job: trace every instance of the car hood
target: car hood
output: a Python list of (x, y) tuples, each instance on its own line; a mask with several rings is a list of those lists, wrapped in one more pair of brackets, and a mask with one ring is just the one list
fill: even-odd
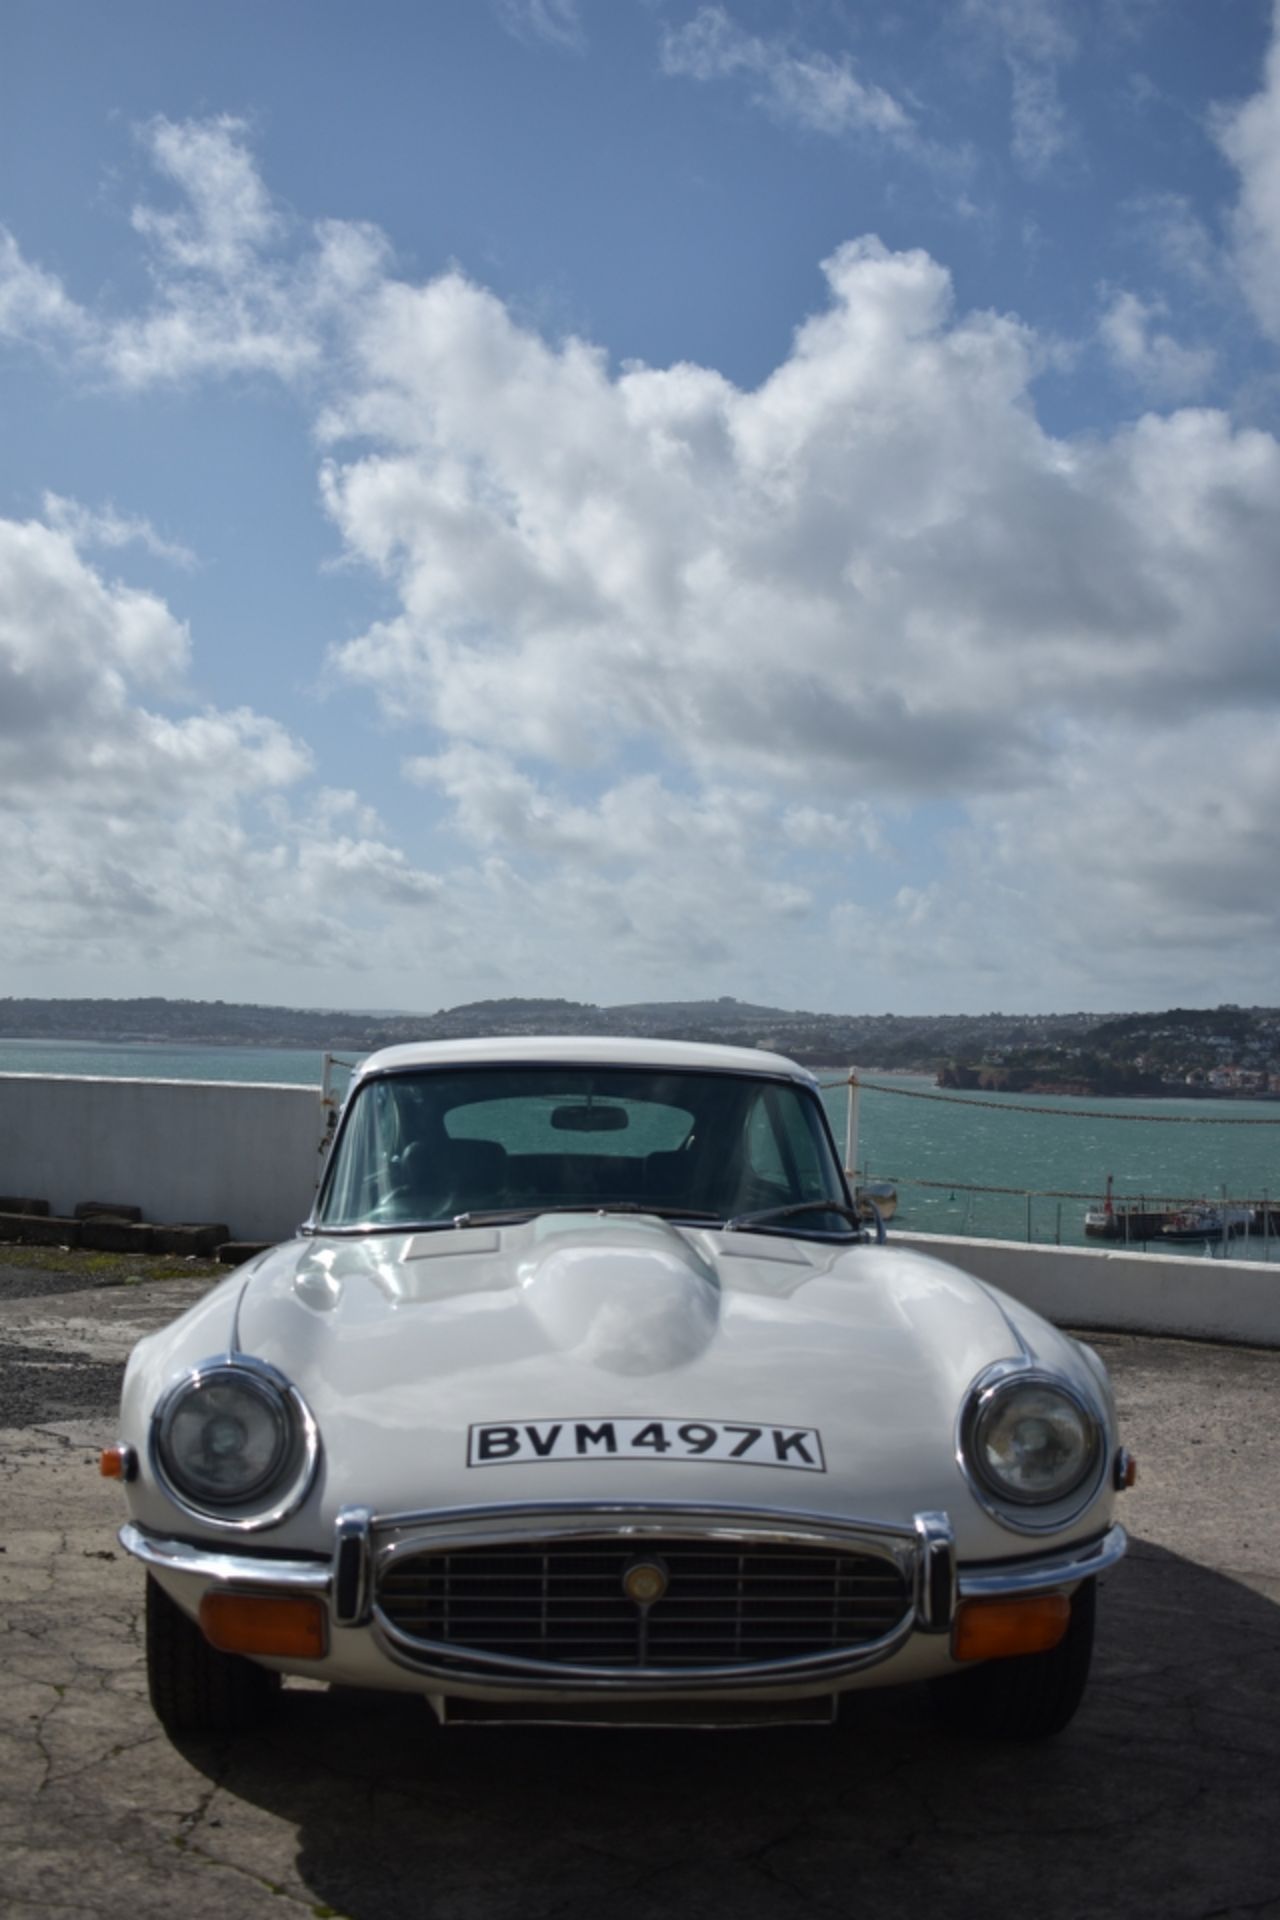
[[(986, 1364), (1029, 1353), (1072, 1376), (1096, 1403), (1102, 1399), (1083, 1352), (1053, 1328), (950, 1265), (894, 1246), (837, 1246), (755, 1233), (682, 1229), (654, 1217), (549, 1214), (516, 1225), (293, 1242), (268, 1254), (248, 1277), (236, 1314), (236, 1346), (275, 1365), (301, 1389), (319, 1423), (326, 1457), (321, 1487), (308, 1505), (330, 1517), (343, 1504), (371, 1505), (382, 1516), (479, 1505), (557, 1501), (686, 1502), (822, 1512), (902, 1527), (927, 1508), (965, 1516), (968, 1558), (1007, 1553), (1018, 1543), (976, 1506), (955, 1458), (955, 1420), (968, 1385)], [(488, 1424), (598, 1423), (635, 1417), (664, 1422), (728, 1423), (820, 1435), (821, 1466), (806, 1468), (803, 1446), (735, 1462), (655, 1452), (646, 1458), (590, 1457), (476, 1461), (470, 1430)]]

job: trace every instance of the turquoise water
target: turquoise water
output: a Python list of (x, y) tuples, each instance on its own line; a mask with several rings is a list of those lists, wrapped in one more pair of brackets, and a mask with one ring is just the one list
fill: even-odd
[[(865, 1179), (893, 1181), (900, 1195), (896, 1223), (919, 1231), (1081, 1244), (1086, 1205), (1102, 1197), (1108, 1172), (1114, 1175), (1116, 1200), (1270, 1199), (1280, 1205), (1280, 1104), (1231, 1101), (1062, 1099), (997, 1094), (911, 1097), (935, 1092), (927, 1077), (864, 1075), (860, 1109), (858, 1161)], [(317, 1051), (244, 1047), (186, 1047), (169, 1043), (117, 1044), (0, 1039), (0, 1072), (285, 1083), (320, 1086), (323, 1056)], [(1232, 1256), (1280, 1259), (1280, 1240), (1251, 1236), (1231, 1241)], [(846, 1094), (843, 1086), (824, 1092), (838, 1142), (844, 1143)], [(974, 1190), (1008, 1187), (1010, 1194)], [(833, 1081), (840, 1068), (818, 1076)]]
[(174, 1043), (92, 1043), (76, 1041), (0, 1039), (0, 1073), (196, 1080), (238, 1081), (321, 1085), (323, 1055), (316, 1051), (245, 1046), (187, 1047)]
[[(899, 1191), (898, 1224), (923, 1231), (1082, 1244), (1085, 1207), (1103, 1196), (1107, 1175), (1113, 1173), (1115, 1200), (1280, 1199), (1280, 1104), (1216, 1100), (1058, 1099), (1037, 1095), (934, 1095), (929, 1079), (863, 1076), (857, 1157), (865, 1179), (893, 1181)], [(1233, 1257), (1266, 1254), (1280, 1261), (1280, 1243), (1251, 1236), (1231, 1242)], [(842, 1086), (823, 1094), (842, 1144), (846, 1094)], [(974, 1188), (1012, 1188), (1012, 1193), (965, 1191)]]

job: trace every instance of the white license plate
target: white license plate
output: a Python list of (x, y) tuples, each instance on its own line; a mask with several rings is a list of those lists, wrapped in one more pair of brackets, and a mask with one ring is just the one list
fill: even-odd
[(585, 1460), (670, 1461), (702, 1460), (825, 1473), (821, 1436), (816, 1429), (756, 1423), (625, 1416), (478, 1424), (469, 1428), (468, 1465), (474, 1467)]

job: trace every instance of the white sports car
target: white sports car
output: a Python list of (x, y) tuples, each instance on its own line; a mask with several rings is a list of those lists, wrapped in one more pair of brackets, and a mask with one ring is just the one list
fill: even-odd
[(1092, 1351), (956, 1267), (885, 1243), (858, 1219), (813, 1076), (771, 1053), (708, 1046), (574, 1037), (395, 1047), (368, 1058), (355, 1076), (312, 1215), (295, 1240), (266, 1252), (133, 1352), (124, 1384), (119, 1443), (102, 1456), (129, 1500), (121, 1541), (147, 1568), (147, 1653), (152, 1704), (168, 1730), (227, 1730), (251, 1724), (284, 1674), (421, 1693), (441, 1720), (719, 1725), (829, 1719), (850, 1690), (925, 1681), (944, 1720), (986, 1735), (1041, 1736), (1065, 1726), (1084, 1691), (1093, 1635), (1096, 1577), (1125, 1551), (1113, 1499), (1131, 1477), (1103, 1365)]

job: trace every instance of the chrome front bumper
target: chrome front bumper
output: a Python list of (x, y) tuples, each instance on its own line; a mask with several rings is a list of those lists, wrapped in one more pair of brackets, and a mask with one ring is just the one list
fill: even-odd
[[(960, 1601), (1064, 1590), (1113, 1566), (1126, 1551), (1127, 1537), (1119, 1524), (1089, 1541), (1013, 1560), (960, 1565), (948, 1515), (921, 1513), (910, 1530), (836, 1521), (828, 1516), (667, 1506), (636, 1509), (604, 1505), (595, 1507), (487, 1508), (377, 1517), (367, 1508), (344, 1509), (337, 1518), (332, 1553), (308, 1558), (230, 1551), (150, 1534), (129, 1522), (119, 1531), (121, 1546), (160, 1576), (182, 1576), (182, 1584), (247, 1592), (309, 1594), (326, 1599), (335, 1629), (368, 1629), (387, 1661), (446, 1692), (460, 1681), (468, 1692), (489, 1687), (530, 1691), (684, 1692), (732, 1688), (741, 1691), (832, 1684), (890, 1659), (917, 1635), (949, 1636)], [(872, 1552), (897, 1565), (906, 1581), (911, 1604), (893, 1632), (855, 1647), (744, 1666), (619, 1672), (533, 1660), (484, 1657), (459, 1672), (460, 1649), (455, 1645), (406, 1640), (375, 1604), (380, 1570), (399, 1553), (516, 1540), (623, 1535), (641, 1548), (645, 1537), (674, 1532), (758, 1545), (786, 1541)]]

